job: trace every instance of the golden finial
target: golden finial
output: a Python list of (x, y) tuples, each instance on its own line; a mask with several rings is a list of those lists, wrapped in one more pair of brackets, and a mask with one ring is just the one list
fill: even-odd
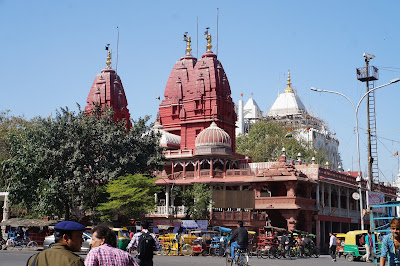
[(191, 37), (189, 37), (187, 36), (188, 32), (185, 32), (184, 37), (184, 41), (186, 41), (187, 42), (186, 55), (190, 55), (192, 50), (191, 47)]
[(207, 51), (211, 51), (212, 46), (211, 43), (212, 39), (211, 41), (211, 34), (209, 34), (208, 29), (209, 31), (209, 26), (208, 28), (207, 26), (206, 31), (204, 35), (206, 35), (207, 44), (206, 49), (207, 47)]
[(110, 68), (111, 62), (111, 54), (110, 50), (108, 51), (107, 62), (106, 63), (108, 68)]
[(105, 50), (109, 51), (108, 52), (106, 64), (107, 64), (107, 68), (112, 68), (110, 67), (111, 63), (111, 51), (109, 49), (110, 44), (107, 44)]
[(287, 83), (287, 87), (284, 92), (287, 93), (294, 93), (293, 88), (292, 90), (291, 86), (290, 71), (289, 69), (288, 74)]

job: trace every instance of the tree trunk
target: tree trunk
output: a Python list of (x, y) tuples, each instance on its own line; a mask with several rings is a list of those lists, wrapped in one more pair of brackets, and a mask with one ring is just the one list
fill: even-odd
[(70, 208), (68, 203), (66, 203), (65, 206), (65, 212), (64, 217), (65, 221), (71, 220), (70, 219)]

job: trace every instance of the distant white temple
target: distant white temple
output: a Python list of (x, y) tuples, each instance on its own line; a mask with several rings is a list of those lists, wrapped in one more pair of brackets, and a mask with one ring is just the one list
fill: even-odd
[(327, 156), (331, 163), (330, 168), (337, 170), (340, 162), (340, 156), (338, 150), (339, 142), (329, 130), (326, 124), (321, 119), (314, 117), (308, 113), (303, 103), (291, 86), (290, 72), (288, 72), (287, 87), (283, 93), (279, 94), (277, 98), (266, 116), (263, 116), (262, 112), (254, 99), (251, 97), (243, 107), (243, 101), (239, 100), (237, 111), (238, 119), (236, 123), (236, 135), (245, 134), (249, 131), (252, 123), (263, 119), (276, 121), (291, 125), (295, 134), (293, 136), (309, 147), (313, 146), (316, 149), (321, 149), (327, 151)]

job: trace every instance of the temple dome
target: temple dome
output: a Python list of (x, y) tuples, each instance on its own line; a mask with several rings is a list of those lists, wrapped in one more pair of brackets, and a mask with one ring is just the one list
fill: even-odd
[(223, 147), (230, 148), (231, 146), (231, 138), (227, 132), (217, 126), (217, 124), (213, 121), (209, 127), (200, 132), (196, 138), (195, 142), (195, 146), (196, 148), (205, 147)]
[(287, 85), (288, 85), (284, 92), (284, 93), (278, 95), (278, 97), (272, 106), (270, 110), (267, 115), (268, 116), (281, 116), (294, 115), (303, 114), (307, 113), (306, 109), (304, 105), (301, 100), (295, 92), (291, 87), (290, 72), (288, 74), (288, 80)]
[(180, 136), (173, 134), (164, 130), (163, 131), (163, 126), (157, 121), (156, 121), (153, 127), (153, 131), (157, 132), (161, 134), (160, 142), (160, 146), (166, 148), (174, 149), (178, 149), (180, 148), (181, 138)]

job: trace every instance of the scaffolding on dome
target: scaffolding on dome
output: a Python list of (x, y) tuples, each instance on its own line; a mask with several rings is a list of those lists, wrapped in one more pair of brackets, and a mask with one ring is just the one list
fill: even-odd
[(259, 118), (244, 118), (245, 122), (245, 128), (244, 130), (245, 134), (249, 132), (253, 123), (260, 121), (272, 121), (285, 124), (285, 125), (289, 125), (294, 129), (305, 127), (309, 127), (315, 130), (320, 131), (326, 131), (328, 136), (333, 135), (329, 131), (328, 125), (321, 119), (313, 116), (307, 113), (302, 114), (297, 114), (281, 116), (267, 116)]

